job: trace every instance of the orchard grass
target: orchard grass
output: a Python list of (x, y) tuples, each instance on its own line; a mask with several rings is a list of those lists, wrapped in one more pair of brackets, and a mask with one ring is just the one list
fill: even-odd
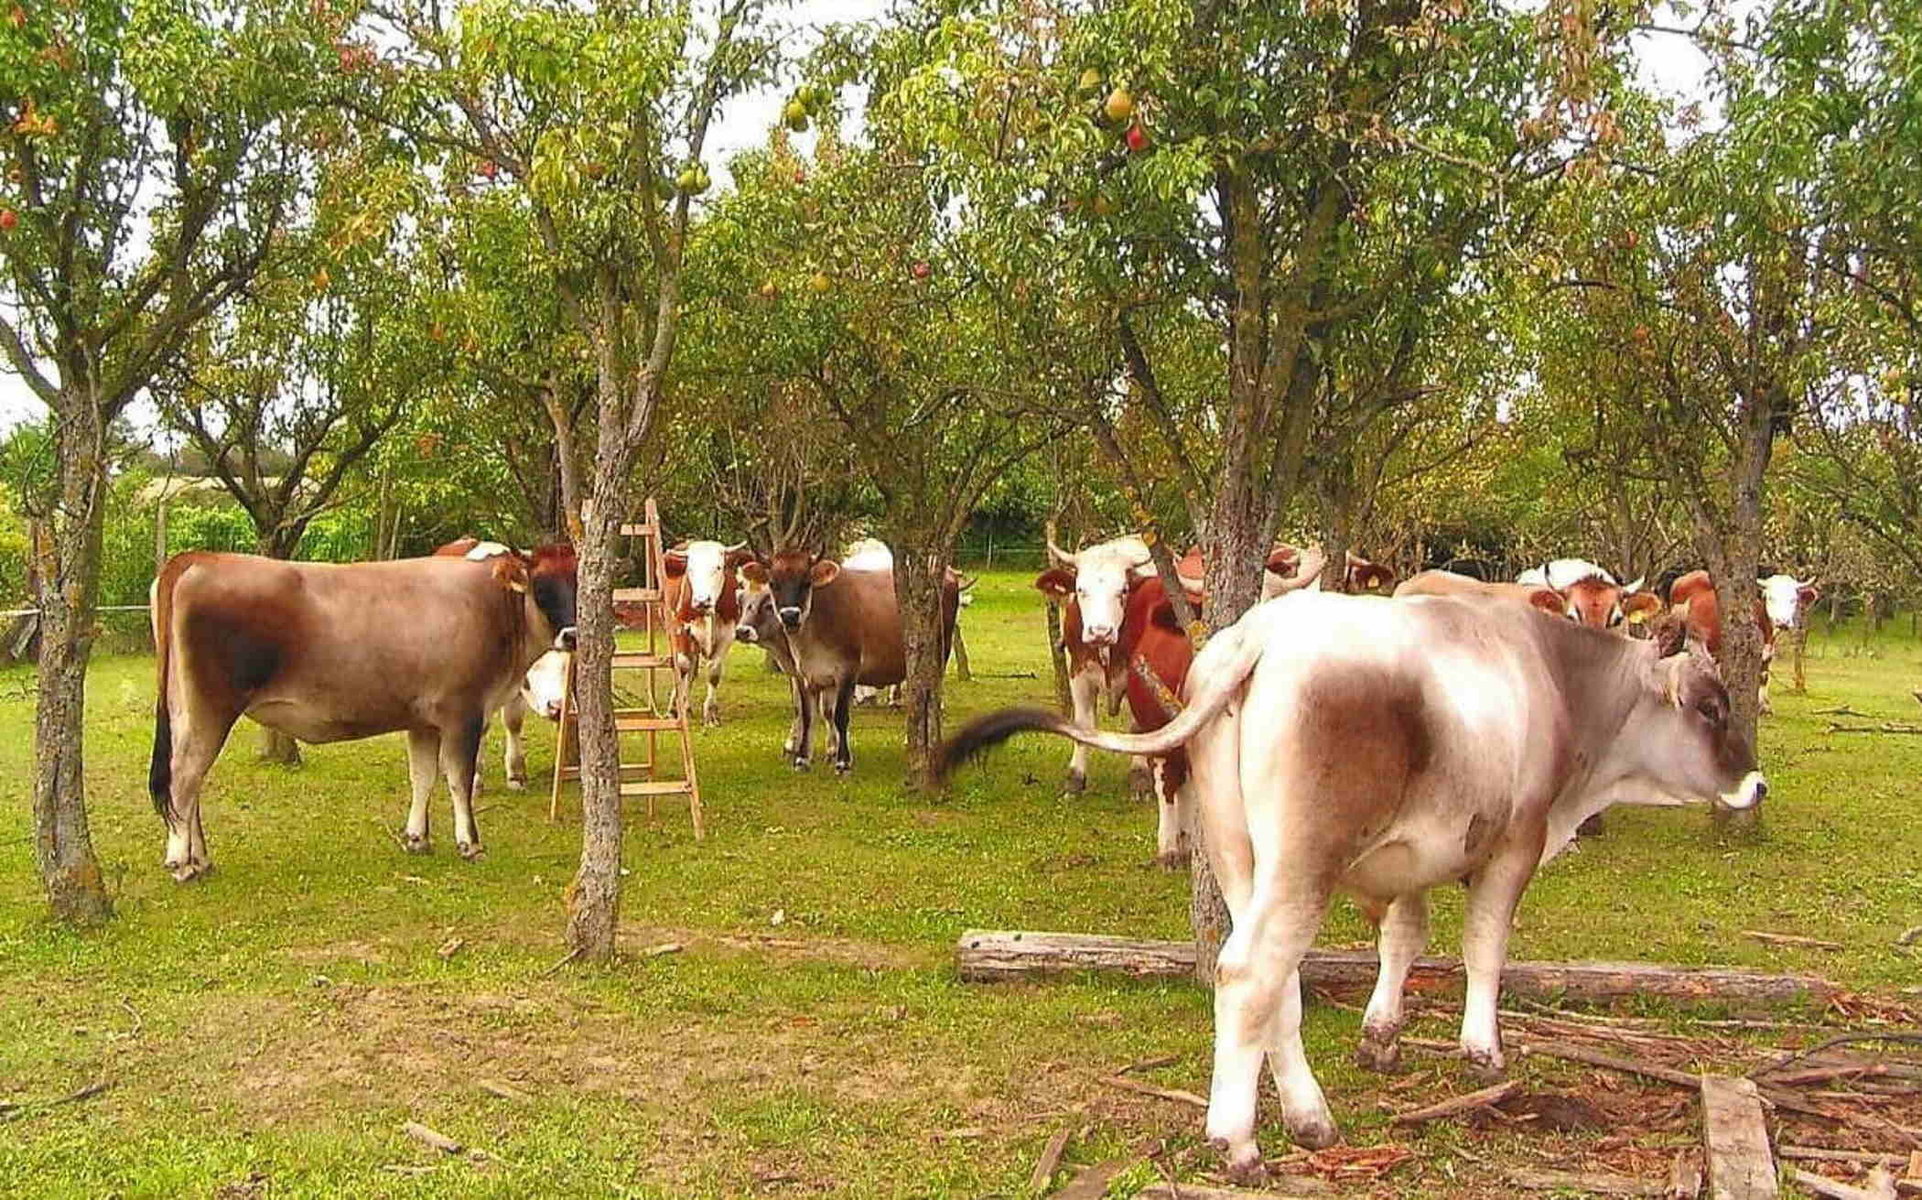
[[(1028, 738), (963, 775), (943, 800), (904, 794), (898, 713), (857, 710), (853, 777), (791, 772), (777, 753), (788, 720), (786, 684), (741, 647), (722, 695), (726, 726), (696, 734), (710, 838), (695, 844), (683, 805), (629, 818), (623, 959), (610, 966), (555, 966), (578, 822), (546, 822), (552, 727), (531, 723), (529, 791), (503, 789), (498, 728), (485, 744), (484, 862), (454, 856), (446, 799), (435, 796), (433, 854), (410, 858), (394, 842), (406, 805), (405, 747), (398, 737), (310, 749), (297, 770), (257, 764), (251, 728), (240, 730), (211, 776), (203, 804), (216, 872), (180, 888), (160, 869), (164, 834), (143, 785), (152, 734), (153, 662), (144, 656), (102, 657), (89, 676), (89, 779), (95, 843), (113, 885), (119, 918), (101, 933), (77, 937), (45, 923), (27, 834), (33, 679), (23, 667), (0, 679), (0, 1030), (0, 1098), (24, 1105), (0, 1125), (0, 1192), (38, 1196), (417, 1196), (834, 1194), (864, 1196), (1017, 1194), (1053, 1131), (1075, 1123), (1068, 1167), (1152, 1149), (1185, 1176), (1212, 1168), (1196, 1109), (1101, 1086), (1098, 1079), (1140, 1059), (1179, 1056), (1142, 1079), (1206, 1093), (1211, 1019), (1206, 995), (1190, 985), (1089, 978), (1045, 985), (968, 986), (952, 976), (951, 946), (966, 927), (1053, 929), (1170, 937), (1184, 934), (1186, 877), (1152, 868), (1153, 812), (1126, 796), (1126, 761), (1098, 755), (1086, 796), (1060, 797), (1066, 744)], [(1701, 810), (1613, 810), (1606, 834), (1552, 865), (1526, 896), (1511, 951), (1525, 958), (1632, 958), (1806, 971), (1885, 997), (1922, 976), (1894, 939), (1922, 918), (1922, 736), (1826, 733), (1838, 705), (1880, 720), (1921, 721), (1922, 649), (1904, 617), (1871, 638), (1852, 628), (1811, 637), (1807, 696), (1789, 695), (1784, 664), (1763, 737), (1772, 790), (1760, 831), (1718, 826)], [(1430, 1077), (1401, 1092), (1349, 1065), (1359, 1019), (1348, 1007), (1311, 1005), (1308, 1049), (1351, 1143), (1404, 1141), (1419, 1155), (1383, 1183), (1406, 1195), (1500, 1195), (1498, 1166), (1523, 1134), (1389, 1128), (1384, 1100), (1408, 1108), (1473, 1086), (1452, 1061), (1418, 1060)], [(964, 619), (976, 681), (949, 684), (949, 724), (1009, 702), (1049, 703), (1042, 611), (1025, 573), (987, 572)], [(411, 1118), (487, 1152), (487, 1163), (442, 1157), (399, 1132)], [(1439, 889), (1432, 949), (1455, 953), (1461, 895)], [(1757, 928), (1838, 942), (1839, 953), (1766, 946), (1741, 935)], [(1344, 901), (1329, 918), (1322, 945), (1362, 943), (1366, 927)], [(1453, 1004), (1438, 1005), (1415, 1032), (1447, 1038)], [(1532, 1059), (1514, 1066), (1525, 1078), (1567, 1081), (1568, 1072)], [(1159, 1176), (1138, 1161), (1113, 1186), (1122, 1195)], [(1287, 1152), (1271, 1101), (1264, 1100), (1265, 1147)], [(41, 1106), (99, 1081), (110, 1090), (66, 1105)], [(1718, 1010), (1641, 1009), (1680, 1023)], [(528, 1099), (491, 1096), (480, 1082), (505, 1083)], [(1577, 1149), (1602, 1133), (1555, 1136)]]

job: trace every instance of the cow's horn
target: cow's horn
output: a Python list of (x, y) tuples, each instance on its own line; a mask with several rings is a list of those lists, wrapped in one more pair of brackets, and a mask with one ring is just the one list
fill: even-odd
[(1050, 537), (1045, 540), (1051, 560), (1060, 566), (1072, 568), (1078, 565), (1075, 555), (1061, 550)]
[(1624, 594), (1634, 594), (1640, 592), (1646, 583), (1646, 576), (1642, 576), (1637, 578), (1623, 588)]
[(724, 554), (733, 554), (742, 552), (749, 548), (749, 543), (746, 539), (738, 543), (724, 547)]
[(1326, 554), (1319, 545), (1311, 545), (1301, 553), (1296, 573), (1291, 577), (1279, 579), (1278, 583), (1280, 592), (1288, 592), (1303, 589), (1318, 580), (1326, 562)]
[(1192, 598), (1199, 599), (1205, 597), (1205, 582), (1200, 579), (1196, 579), (1180, 574), (1177, 570), (1177, 579), (1183, 591)]

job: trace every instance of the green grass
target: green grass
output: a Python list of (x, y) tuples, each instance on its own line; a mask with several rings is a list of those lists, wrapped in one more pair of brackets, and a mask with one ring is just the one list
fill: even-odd
[[(1176, 937), (1185, 931), (1186, 878), (1152, 869), (1153, 811), (1125, 797), (1125, 762), (1099, 756), (1087, 796), (1057, 796), (1067, 748), (1054, 739), (1019, 742), (936, 803), (903, 793), (897, 714), (858, 710), (852, 779), (781, 766), (787, 688), (744, 648), (723, 694), (728, 725), (697, 735), (711, 836), (698, 845), (679, 806), (629, 821), (625, 948), (683, 942), (683, 952), (551, 974), (579, 826), (546, 823), (546, 791), (502, 792), (497, 731), (489, 737), (482, 863), (454, 857), (445, 800), (436, 797), (436, 854), (409, 858), (390, 838), (405, 814), (406, 758), (399, 738), (311, 748), (297, 771), (254, 763), (246, 729), (214, 770), (203, 802), (216, 873), (182, 889), (160, 869), (164, 832), (143, 791), (151, 731), (152, 662), (142, 657), (103, 658), (90, 674), (89, 779), (96, 845), (116, 891), (119, 920), (83, 937), (45, 924), (28, 841), (31, 675), (0, 672), (0, 1076), (0, 1099), (43, 1101), (107, 1079), (106, 1094), (0, 1123), (0, 1194), (177, 1196), (256, 1181), (258, 1195), (971, 1195), (1019, 1192), (1043, 1141), (1065, 1120), (1087, 1123), (1069, 1162), (1096, 1162), (1165, 1137), (1187, 1170), (1209, 1166), (1193, 1110), (1100, 1087), (1096, 1078), (1143, 1057), (1181, 1056), (1148, 1079), (1205, 1092), (1211, 1017), (1198, 989), (1097, 979), (1036, 986), (963, 987), (947, 965), (955, 937), (967, 927), (1066, 929)], [(1644, 958), (1812, 971), (1869, 992), (1915, 984), (1922, 972), (1892, 941), (1922, 918), (1922, 737), (1826, 734), (1829, 707), (1915, 721), (1922, 650), (1900, 621), (1877, 639), (1847, 631), (1811, 642), (1808, 696), (1779, 695), (1764, 741), (1773, 788), (1762, 833), (1722, 830), (1698, 810), (1615, 810), (1606, 836), (1555, 862), (1526, 897), (1512, 952), (1530, 958)], [(965, 620), (977, 681), (950, 684), (950, 719), (1048, 695), (1041, 612), (1024, 575), (989, 574)], [(1345, 1009), (1313, 1007), (1308, 1049), (1352, 1141), (1388, 1139), (1372, 1080), (1347, 1065), (1357, 1018)], [(1425, 1162), (1397, 1179), (1404, 1195), (1487, 1194), (1454, 1129), (1416, 1137)], [(415, 1118), (494, 1154), (485, 1165), (440, 1160), (398, 1132)], [(1764, 928), (1843, 942), (1839, 954), (1769, 948), (1739, 934)], [(1439, 889), (1434, 949), (1453, 952), (1461, 901)], [(1324, 945), (1363, 941), (1366, 927), (1344, 903), (1327, 923)], [(500, 1100), (476, 1088), (481, 1079), (511, 1082), (534, 1100)], [(537, 774), (551, 763), (551, 732), (538, 728), (529, 749)], [(1118, 1181), (1120, 1191), (1154, 1178), (1139, 1167)]]

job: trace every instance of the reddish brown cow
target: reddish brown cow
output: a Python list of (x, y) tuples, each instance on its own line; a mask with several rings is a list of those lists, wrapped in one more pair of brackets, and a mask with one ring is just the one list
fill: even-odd
[(707, 692), (703, 712), (704, 725), (720, 725), (717, 691), (723, 677), (727, 655), (734, 642), (740, 615), (738, 568), (754, 557), (745, 542), (728, 547), (717, 541), (682, 542), (664, 555), (664, 604), (668, 613), (668, 633), (676, 667), (675, 711), (684, 711), (689, 701), (693, 678), (705, 660), (707, 667)]
[[(1719, 598), (1707, 570), (1694, 570), (1676, 579), (1669, 589), (1670, 610), (1684, 618), (1690, 637), (1701, 642), (1712, 660), (1721, 662), (1724, 628), (1719, 609)], [(1773, 658), (1776, 629), (1759, 592), (1754, 605), (1754, 617), (1762, 643), (1762, 675), (1759, 694), (1761, 710), (1767, 713), (1771, 708), (1768, 695), (1769, 668)]]
[(153, 584), (151, 609), (158, 668), (155, 738), (149, 780), (152, 799), (169, 827), (167, 864), (182, 883), (211, 868), (198, 806), (202, 783), (234, 723), (243, 715), (304, 742), (325, 743), (405, 730), (408, 734), (413, 797), (407, 826), (409, 849), (427, 849), (427, 803), (439, 764), (453, 798), (457, 844), (464, 858), (482, 853), (471, 807), (471, 783), (487, 715), (505, 702), (537, 659), (550, 648), (571, 649), (576, 605), (575, 552), (553, 545), (524, 556), (510, 553), (480, 561), (442, 556), (353, 564), (289, 562), (236, 554), (190, 552), (171, 558)]

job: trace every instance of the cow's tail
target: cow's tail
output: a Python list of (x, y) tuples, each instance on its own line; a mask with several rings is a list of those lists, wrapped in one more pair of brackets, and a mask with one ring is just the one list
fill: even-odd
[(1000, 710), (969, 723), (938, 750), (935, 766), (937, 777), (944, 779), (956, 768), (1023, 731), (1051, 733), (1094, 748), (1133, 755), (1161, 756), (1185, 744), (1201, 727), (1225, 709), (1261, 657), (1263, 640), (1240, 623), (1218, 634), (1195, 661), (1189, 676), (1199, 686), (1185, 709), (1168, 724), (1153, 732), (1126, 734), (1084, 728), (1058, 712), (1024, 706)]
[(154, 637), (157, 666), (157, 693), (155, 709), (155, 730), (149, 774), (149, 790), (156, 811), (170, 823), (173, 818), (171, 794), (172, 774), (172, 736), (169, 700), (169, 682), (172, 592), (179, 572), (173, 560), (168, 562), (150, 586), (150, 615)]

